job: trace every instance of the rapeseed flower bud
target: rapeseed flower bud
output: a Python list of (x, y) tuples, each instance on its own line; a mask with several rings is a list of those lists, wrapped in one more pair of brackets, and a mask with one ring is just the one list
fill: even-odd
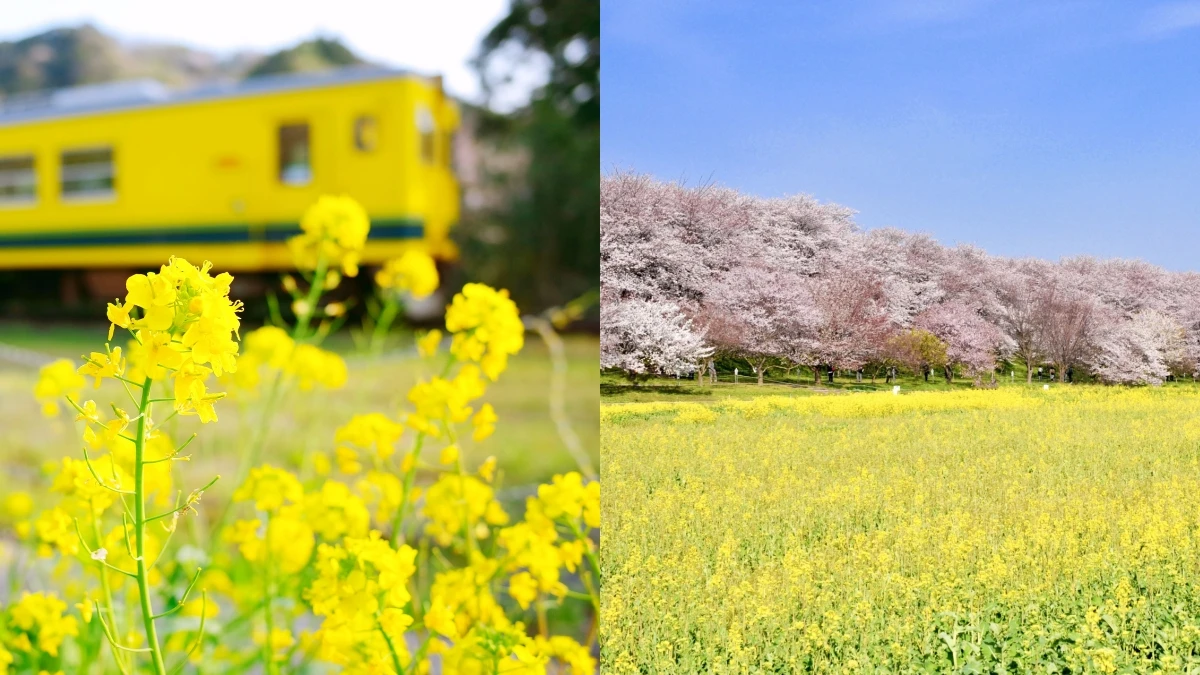
[(316, 383), (327, 389), (338, 389), (345, 385), (348, 376), (345, 362), (339, 355), (308, 344), (297, 345), (285, 370), (297, 379), (299, 390), (304, 391), (311, 391)]
[(491, 436), (495, 429), (495, 425), (498, 419), (495, 413), (494, 409), (490, 403), (484, 403), (479, 410), (472, 418), (473, 432), (473, 440), (477, 442), (482, 441)]
[(379, 660), (378, 669), (362, 672), (387, 672), (388, 645), (384, 644), (383, 635), (395, 645), (404, 645), (403, 634), (413, 619), (402, 611), (410, 599), (408, 582), (415, 572), (416, 550), (406, 544), (395, 549), (375, 530), (366, 537), (345, 539), (340, 545), (319, 544), (315, 566), (318, 576), (304, 592), (314, 614), (323, 618), (319, 634), (322, 645), (321, 655), (334, 663), (354, 671), (374, 660)]
[(442, 339), (443, 335), (441, 331), (437, 329), (432, 329), (420, 338), (416, 342), (419, 355), (424, 358), (428, 358), (436, 354)]
[(303, 501), (306, 520), (320, 537), (327, 541), (336, 541), (345, 536), (360, 538), (367, 535), (370, 525), (370, 516), (366, 504), (362, 498), (352, 493), (348, 486), (341, 482), (330, 480), (324, 482), (320, 490), (306, 494)]
[(375, 280), (377, 285), (384, 289), (402, 291), (408, 291), (416, 300), (427, 297), (437, 290), (440, 280), (436, 265), (432, 257), (424, 251), (413, 249), (406, 252), (398, 258), (387, 261), (384, 266), (376, 275)]
[(245, 483), (236, 490), (233, 496), (234, 501), (253, 501), (256, 509), (260, 511), (275, 512), (285, 505), (299, 502), (303, 497), (303, 489), (298, 479), (291, 472), (269, 465), (252, 468)]
[(372, 451), (383, 461), (395, 454), (395, 444), (403, 433), (404, 427), (380, 413), (355, 414), (348, 423), (337, 429), (334, 440), (339, 443), (348, 443), (364, 450)]
[(68, 359), (60, 359), (41, 368), (39, 372), (39, 378), (34, 390), (34, 396), (42, 406), (42, 412), (47, 417), (55, 417), (59, 412), (58, 400), (65, 396), (77, 396), (86, 384), (86, 380), (77, 372), (74, 362)]
[(300, 270), (315, 270), (321, 257), (332, 268), (340, 268), (346, 276), (357, 276), (358, 263), (370, 229), (370, 222), (366, 212), (360, 204), (349, 196), (321, 196), (304, 214), (301, 221), (302, 233), (287, 241), (296, 265)]

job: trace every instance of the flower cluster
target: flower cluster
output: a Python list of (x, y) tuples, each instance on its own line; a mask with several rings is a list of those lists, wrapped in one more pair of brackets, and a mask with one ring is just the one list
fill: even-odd
[(428, 297), (439, 287), (439, 276), (435, 261), (426, 252), (416, 249), (407, 251), (398, 258), (387, 261), (382, 269), (375, 276), (376, 283), (380, 288), (401, 291), (407, 291), (416, 299)]
[[(210, 276), (211, 262), (198, 268), (180, 258), (172, 258), (158, 273), (136, 274), (128, 278), (126, 299), (109, 304), (107, 313), (110, 324), (109, 339), (117, 326), (130, 330), (137, 345), (137, 368), (145, 380), (168, 377), (173, 379), (175, 408), (180, 413), (197, 415), (204, 423), (217, 420), (212, 403), (224, 395), (208, 393), (205, 382), (209, 375), (235, 372), (238, 347), (240, 301), (230, 301), (229, 293), (232, 276), (227, 273)], [(96, 386), (105, 378), (125, 379), (126, 363), (120, 347), (109, 348), (104, 353), (93, 352), (79, 370), (80, 374), (94, 377)]]
[(306, 211), (301, 220), (301, 233), (287, 241), (298, 269), (310, 271), (317, 270), (327, 265), (331, 268), (339, 268), (347, 276), (356, 276), (360, 259), (370, 228), (370, 223), (367, 213), (358, 202), (347, 196), (325, 196), (319, 198), (317, 202)]
[(34, 391), (34, 396), (43, 407), (43, 414), (47, 417), (53, 417), (59, 414), (60, 408), (60, 402), (64, 397), (71, 396), (77, 397), (87, 383), (78, 372), (74, 363), (68, 359), (60, 359), (40, 369), (39, 378)]
[(524, 327), (515, 304), (505, 290), (495, 290), (483, 284), (469, 283), (454, 298), (446, 314), (446, 326), (448, 331), (454, 335), (451, 351), (460, 360), (479, 362), (485, 374), (493, 381), (506, 369), (508, 357), (520, 351), (524, 343)]
[(375, 530), (368, 537), (347, 538), (339, 545), (321, 544), (315, 565), (318, 576), (304, 593), (316, 616), (323, 618), (317, 637), (320, 642), (319, 654), (325, 660), (342, 666), (352, 672), (387, 672), (394, 658), (404, 667), (411, 658), (404, 647), (404, 632), (414, 621), (404, 610), (411, 598), (407, 584), (415, 572), (416, 551), (407, 545), (395, 548)]
[(247, 393), (257, 392), (264, 379), (271, 383), (277, 378), (293, 379), (302, 391), (310, 391), (318, 385), (327, 390), (335, 390), (344, 387), (348, 375), (344, 359), (335, 353), (310, 344), (299, 344), (282, 328), (275, 326), (264, 326), (248, 333), (243, 341), (244, 353), (240, 356), (238, 371), (227, 378), (231, 388)]

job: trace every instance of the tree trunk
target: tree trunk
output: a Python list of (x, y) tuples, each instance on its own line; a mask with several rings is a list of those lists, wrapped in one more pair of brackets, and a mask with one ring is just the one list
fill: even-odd
[(820, 383), (820, 365), (813, 365), (814, 382), (814, 386), (818, 386)]
[(953, 380), (953, 370), (952, 366), (948, 365), (945, 368), (945, 377), (947, 384), (951, 384)]
[(1026, 362), (1027, 368), (1027, 378), (1026, 380), (1027, 384), (1032, 384), (1033, 374), (1033, 368), (1030, 362), (1028, 361)]
[(1067, 379), (1066, 371), (1067, 369), (1065, 365), (1057, 366), (1057, 371), (1058, 378), (1060, 382), (1065, 383)]

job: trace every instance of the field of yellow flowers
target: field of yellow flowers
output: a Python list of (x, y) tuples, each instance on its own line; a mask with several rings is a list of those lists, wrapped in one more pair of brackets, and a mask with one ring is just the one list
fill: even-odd
[(1077, 386), (1043, 389), (764, 398), (710, 404), (642, 403), (607, 405), (601, 409), (605, 523), (602, 668), (605, 673), (1200, 673), (1200, 391), (1191, 388), (1125, 389)]
[[(77, 434), (50, 470), (49, 495), (5, 491), (0, 549), (5, 587), (0, 595), (0, 673), (376, 673), (594, 673), (600, 586), (598, 551), (599, 486), (587, 462), (537, 488), (520, 509), (504, 508), (496, 493), (504, 470), (495, 457), (471, 462), (460, 448), (467, 442), (482, 447), (503, 422), (487, 395), (524, 344), (525, 325), (505, 291), (470, 283), (453, 295), (442, 329), (426, 332), (417, 342), (426, 367), (397, 410), (361, 410), (320, 433), (325, 447), (286, 465), (263, 460), (272, 420), (299, 397), (330, 398), (353, 384), (343, 357), (321, 346), (346, 309), (321, 297), (354, 274), (370, 225), (364, 211), (349, 197), (324, 197), (304, 216), (302, 234), (289, 242), (299, 272), (284, 278), (295, 319), (241, 333), (240, 301), (230, 297), (231, 275), (173, 257), (158, 271), (129, 277), (126, 296), (108, 304), (109, 335), (97, 334), (95, 348), (78, 360), (61, 359), (43, 368), (33, 392), (46, 417), (73, 420)], [(399, 313), (397, 291), (426, 296), (441, 283), (431, 258), (412, 251), (387, 265), (375, 279), (382, 299), (374, 346)], [(235, 438), (222, 451), (237, 457), (232, 475), (204, 474), (195, 440), (212, 432), (225, 410), (241, 407)], [(232, 482), (231, 498), (213, 504), (216, 483)]]

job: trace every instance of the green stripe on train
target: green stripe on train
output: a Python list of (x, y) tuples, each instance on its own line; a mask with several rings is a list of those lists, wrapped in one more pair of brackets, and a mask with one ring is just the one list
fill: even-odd
[[(220, 225), (171, 225), (95, 231), (0, 233), (0, 248), (46, 248), (170, 244), (208, 244), (282, 242), (300, 232), (299, 223), (276, 223), (261, 225), (236, 223)], [(372, 222), (369, 240), (401, 240), (422, 238), (424, 233), (423, 221), (416, 219), (379, 219)]]

